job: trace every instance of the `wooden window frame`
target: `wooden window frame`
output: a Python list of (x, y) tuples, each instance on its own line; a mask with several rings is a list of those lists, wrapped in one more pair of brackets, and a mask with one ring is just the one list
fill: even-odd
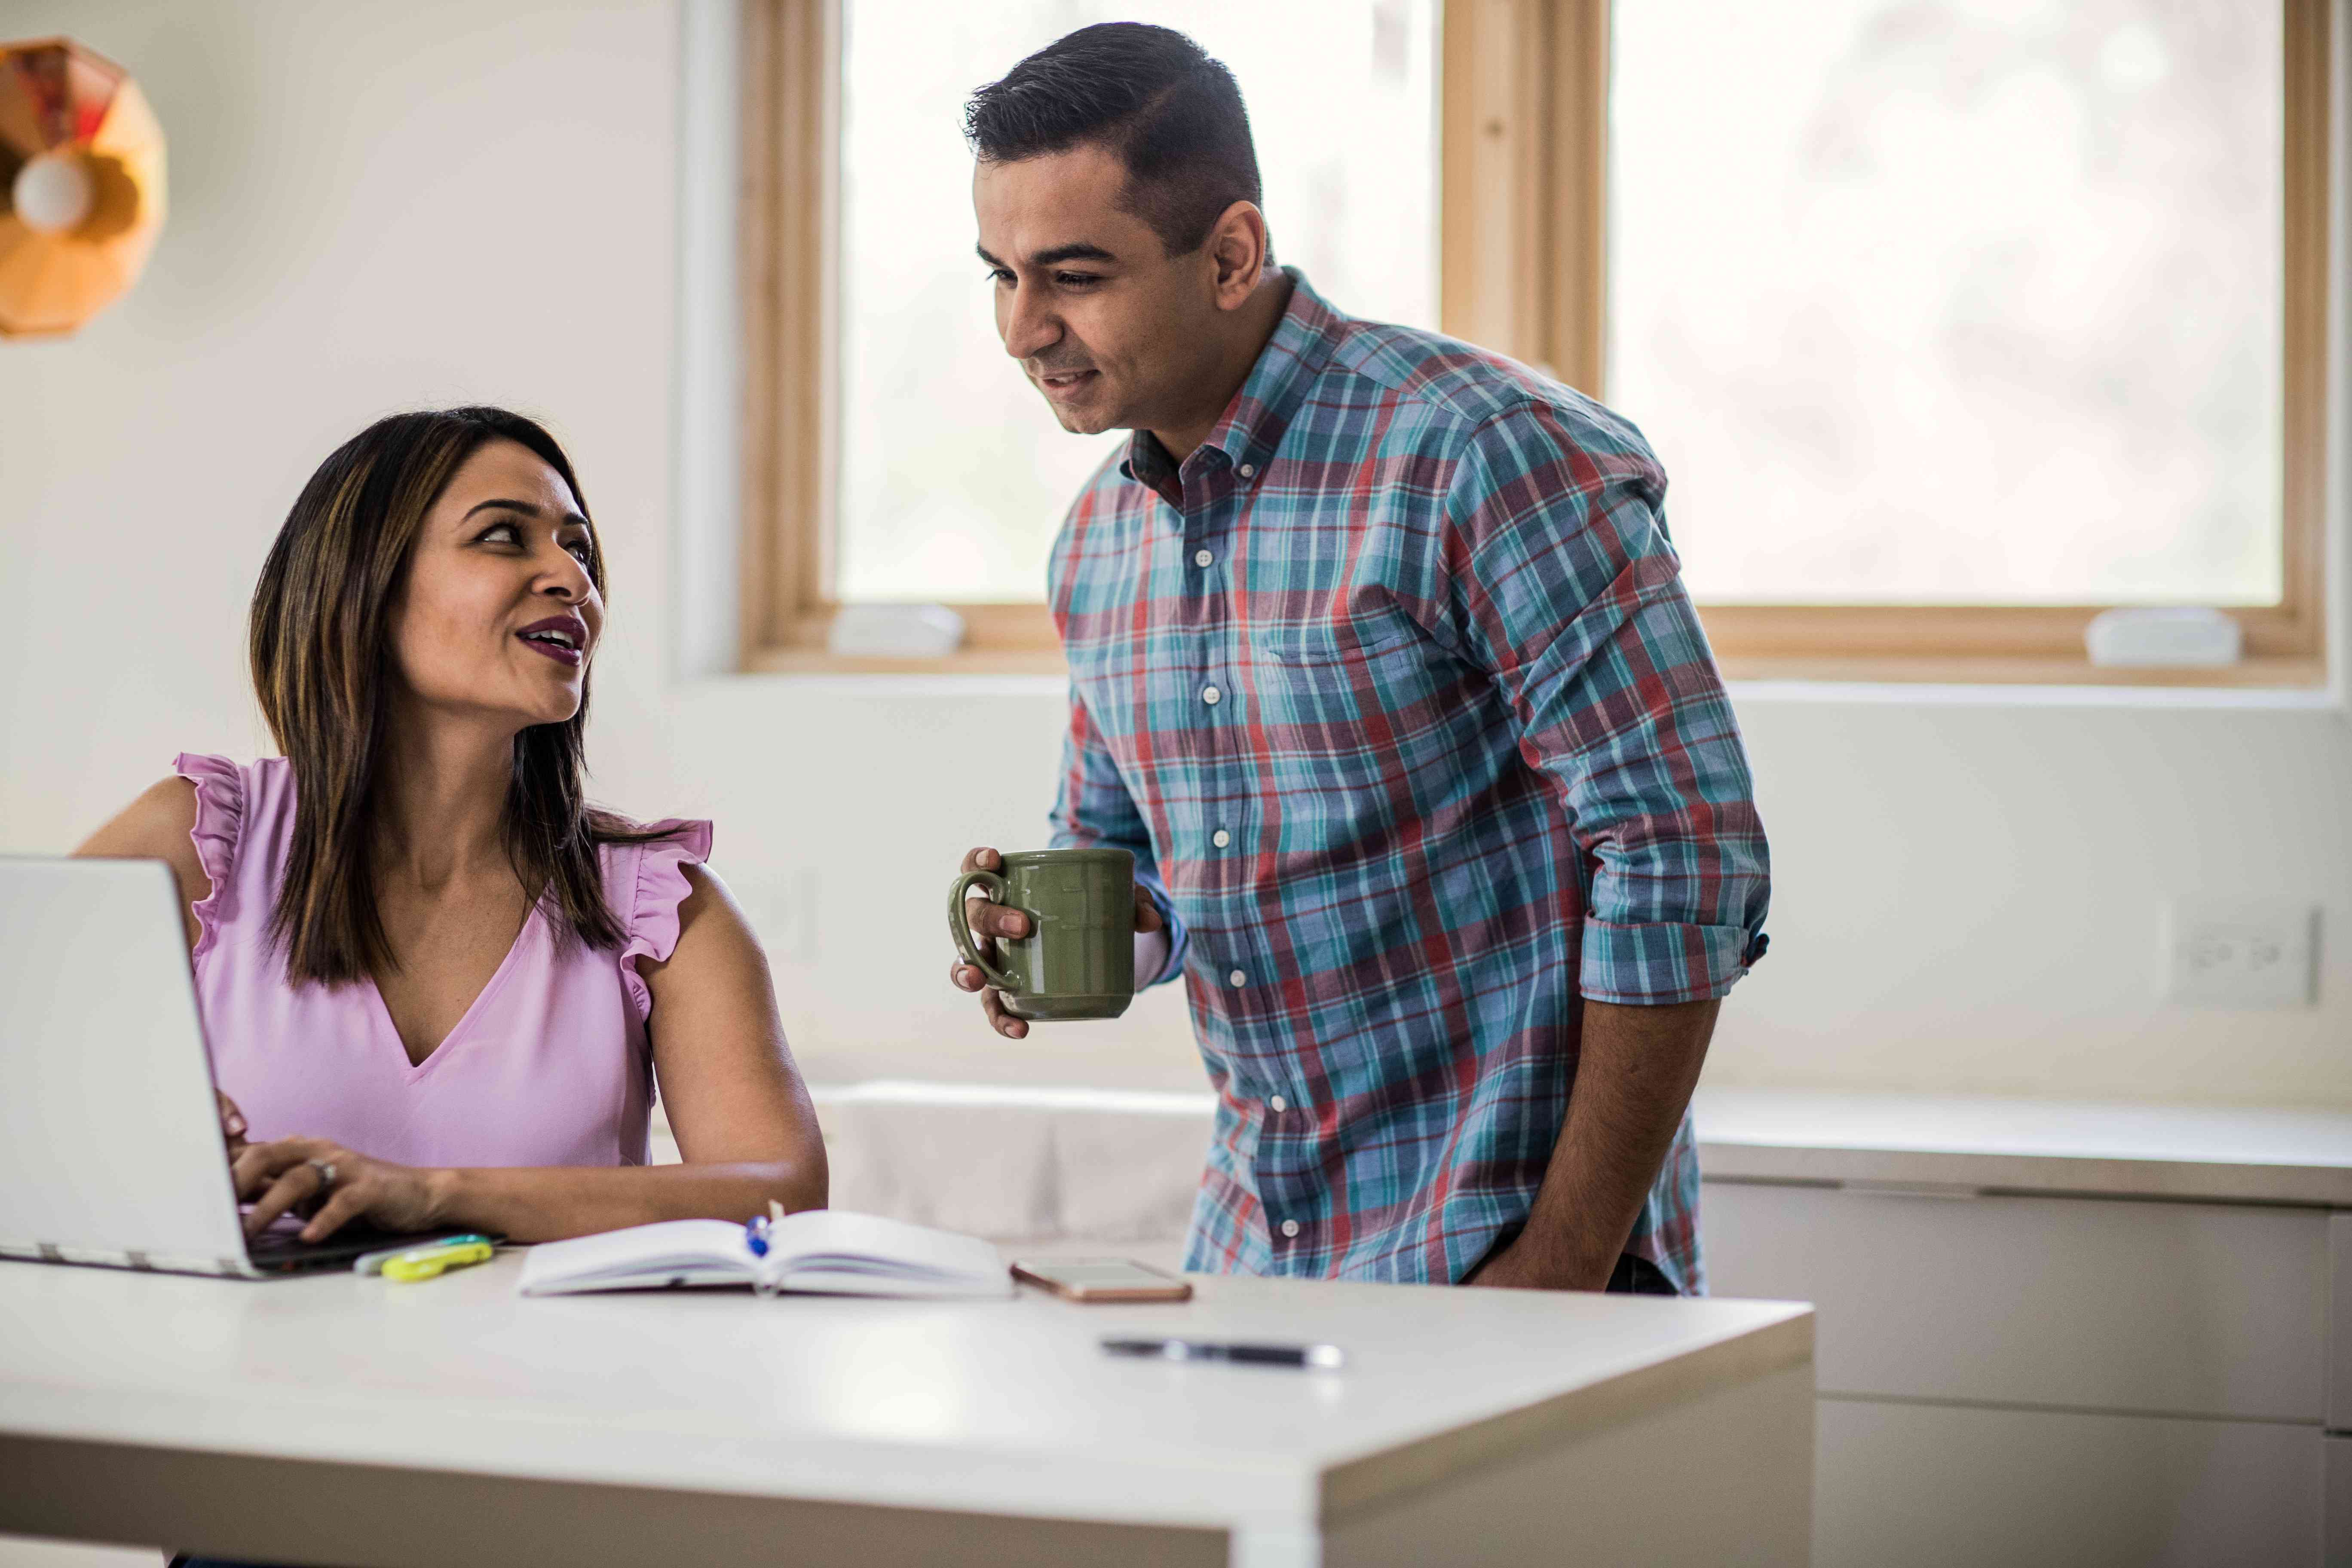
[[(1037, 602), (956, 605), (968, 625), (964, 648), (942, 659), (853, 659), (828, 653), (838, 438), (840, 0), (746, 0), (743, 9), (743, 148), (740, 217), (744, 359), (740, 665), (751, 670), (915, 673), (1060, 672), (1064, 667), (1049, 612)], [(2084, 628), (2102, 605), (1699, 605), (1721, 668), (1732, 679), (2316, 687), (2326, 681), (2326, 480), (2330, 172), (2330, 0), (2279, 0), (2284, 7), (2283, 596), (2277, 605), (2229, 609), (2244, 632), (2244, 660), (2211, 670), (2098, 668), (2084, 657)], [(1549, 369), (1572, 386), (1606, 393), (1609, 0), (1447, 0), (1441, 48), (1441, 322), (1447, 331)]]
[(1066, 668), (1051, 616), (1041, 603), (959, 604), (967, 629), (962, 649), (940, 658), (858, 658), (831, 654), (826, 642), (839, 604), (832, 595), (839, 443), (838, 256), (841, 0), (745, 0), (742, 9), (742, 144), (738, 226), (743, 356), (740, 592), (741, 667), (751, 671), (864, 673), (1062, 673)]

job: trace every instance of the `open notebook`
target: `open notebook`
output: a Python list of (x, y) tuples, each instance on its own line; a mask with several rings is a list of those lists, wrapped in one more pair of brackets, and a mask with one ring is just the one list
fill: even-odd
[(921, 1298), (989, 1298), (1013, 1295), (1013, 1281), (995, 1248), (984, 1240), (877, 1216), (837, 1210), (810, 1210), (788, 1215), (767, 1229), (767, 1256), (754, 1256), (741, 1224), (705, 1219), (663, 1222), (533, 1247), (525, 1261), (518, 1289), (524, 1296), (703, 1285), (751, 1285), (762, 1294), (791, 1292)]

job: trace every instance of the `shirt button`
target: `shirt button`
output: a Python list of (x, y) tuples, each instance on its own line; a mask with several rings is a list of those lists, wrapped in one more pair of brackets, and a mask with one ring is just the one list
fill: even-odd
[(1205, 568), (1213, 564), (1214, 557), (1212, 552), (1204, 548), (1197, 551), (1193, 558), (1194, 563), (1197, 567)]
[(1301, 1226), (1296, 1219), (1286, 1219), (1280, 1226), (1281, 1234), (1287, 1238), (1295, 1237), (1300, 1233)]
[(1285, 1112), (1288, 1108), (1288, 1103), (1284, 1096), (1276, 1094), (1270, 1098), (1267, 1103), (1271, 1110), (1276, 1113)]
[(1212, 843), (1215, 847), (1222, 848), (1228, 847), (1232, 841), (1229, 832), (1221, 828), (1215, 831), (1212, 837)]
[(1246, 973), (1239, 969), (1235, 969), (1231, 972), (1228, 977), (1230, 984), (1236, 988), (1244, 987), (1247, 983), (1248, 978)]
[(1204, 688), (1202, 694), (1202, 699), (1205, 704), (1213, 706), (1221, 701), (1223, 694), (1218, 687), (1211, 685)]
[(1256, 471), (1255, 466), (1251, 464), (1245, 463), (1240, 466), (1238, 471), (1241, 476), (1245, 479), (1253, 477)]

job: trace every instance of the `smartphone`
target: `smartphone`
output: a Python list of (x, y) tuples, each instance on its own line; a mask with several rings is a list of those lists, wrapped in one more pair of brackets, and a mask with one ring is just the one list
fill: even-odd
[(1081, 1302), (1184, 1301), (1193, 1294), (1191, 1283), (1123, 1258), (1074, 1258), (1045, 1260), (1015, 1260), (1011, 1268), (1016, 1279), (1044, 1288), (1060, 1298)]

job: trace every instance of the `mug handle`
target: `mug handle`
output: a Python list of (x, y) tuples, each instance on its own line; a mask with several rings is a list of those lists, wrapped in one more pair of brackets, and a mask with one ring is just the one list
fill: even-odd
[(974, 870), (961, 874), (950, 888), (948, 925), (962, 960), (982, 971), (988, 980), (1000, 990), (1018, 990), (1013, 980), (982, 956), (969, 926), (964, 905), (968, 888), (977, 885), (985, 889), (993, 902), (1003, 903), (1010, 888), (1002, 875), (985, 870)]

